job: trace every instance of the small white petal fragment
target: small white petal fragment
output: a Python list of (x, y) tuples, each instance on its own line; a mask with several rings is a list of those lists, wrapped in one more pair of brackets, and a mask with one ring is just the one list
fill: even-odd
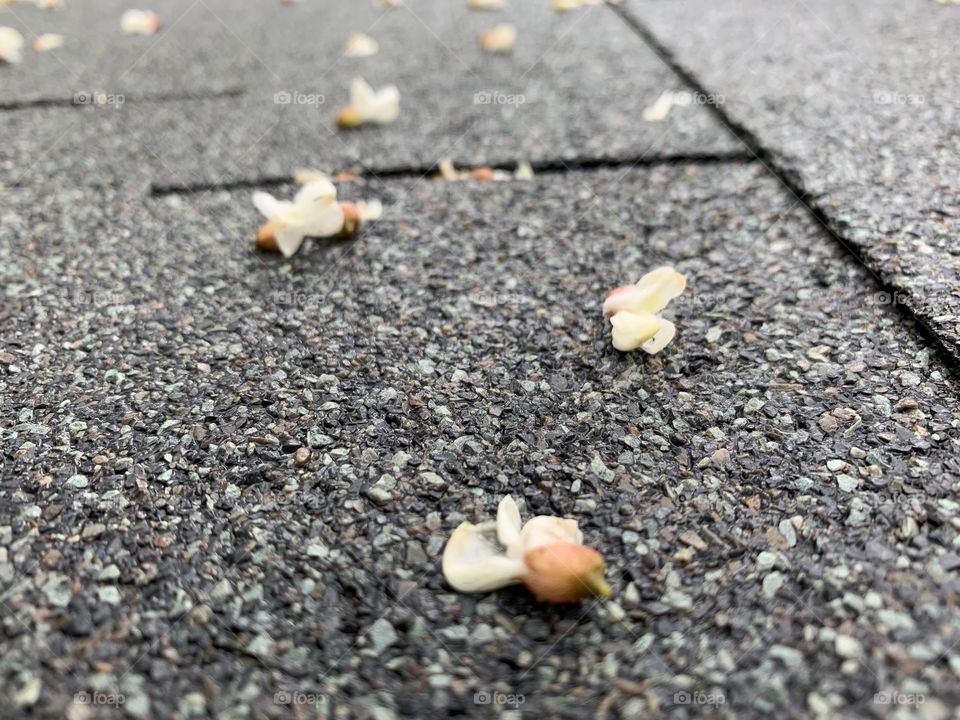
[(497, 523), (489, 522), (476, 525), (464, 521), (452, 534), (445, 547), (442, 559), (443, 574), (449, 584), (460, 592), (487, 592), (519, 582), (526, 569), (522, 559), (508, 557), (501, 552), (494, 542), (492, 537)]
[(498, 540), (505, 549), (508, 557), (518, 558), (522, 557), (523, 551), (521, 543), (521, 536), (522, 522), (518, 507), (512, 496), (505, 496), (499, 504), (496, 523)]
[(637, 313), (629, 311), (622, 311), (613, 315), (610, 319), (612, 327), (612, 343), (617, 350), (628, 352), (638, 349), (648, 340), (654, 337), (661, 327), (660, 323), (654, 314), (646, 312)]
[(49, 10), (54, 10), (59, 9), (63, 7), (63, 0), (36, 0), (36, 7), (40, 9)]
[(685, 106), (691, 104), (691, 97), (690, 93), (683, 91), (675, 91), (667, 90), (662, 92), (654, 104), (648, 107), (643, 111), (642, 116), (645, 121), (652, 122), (662, 122), (668, 115), (674, 106)]
[(399, 6), (402, 0), (374, 0), (374, 5), (380, 8), (387, 9)]
[(356, 203), (361, 224), (375, 221), (381, 219), (383, 212), (383, 206), (381, 201), (375, 199), (368, 201), (360, 201)]
[(653, 337), (641, 344), (641, 349), (647, 353), (652, 355), (657, 353), (664, 349), (673, 339), (676, 333), (676, 326), (671, 322), (660, 317), (659, 321), (661, 326)]
[(514, 174), (514, 178), (518, 180), (532, 180), (534, 177), (534, 170), (528, 161), (518, 161)]
[(286, 257), (292, 256), (300, 247), (306, 237), (330, 237), (340, 232), (344, 225), (343, 212), (336, 198), (336, 189), (328, 179), (311, 180), (299, 190), (292, 202), (278, 200), (266, 192), (256, 191), (252, 197), (255, 207), (269, 220), (258, 233), (258, 246), (264, 249), (277, 249)]
[(535, 516), (524, 525), (521, 534), (521, 540), (524, 552), (528, 551), (540, 546), (558, 543), (566, 543), (583, 544), (583, 536), (578, 527), (578, 522), (573, 519), (550, 516)]
[(676, 329), (673, 323), (658, 316), (671, 300), (679, 296), (686, 288), (686, 277), (670, 267), (664, 266), (647, 273), (634, 285), (621, 286), (611, 291), (605, 300), (602, 311), (610, 317), (612, 329), (612, 341), (615, 348), (622, 351), (631, 351), (639, 348), (650, 354), (655, 354), (665, 348), (675, 337)]
[(32, 47), (34, 51), (40, 53), (59, 48), (63, 46), (65, 40), (64, 35), (53, 33), (39, 35), (32, 43)]
[(513, 24), (507, 23), (502, 23), (480, 34), (480, 46), (483, 51), (494, 54), (506, 54), (512, 52), (515, 46), (517, 38), (517, 29)]
[(602, 4), (604, 0), (553, 0), (553, 9), (558, 12), (566, 12), (576, 10), (581, 7)]
[(19, 63), (22, 58), (21, 50), (24, 44), (24, 39), (21, 33), (15, 29), (10, 27), (0, 27), (0, 62), (13, 63)]
[(496, 10), (504, 8), (506, 5), (506, 0), (468, 0), (468, 8), (475, 10)]
[(125, 12), (121, 18), (121, 28), (124, 33), (129, 34), (137, 34), (147, 36), (152, 35), (157, 32), (161, 25), (161, 19), (159, 15), (153, 11), (147, 10), (132, 9)]
[(355, 78), (352, 82), (350, 92), (350, 104), (339, 111), (337, 117), (337, 123), (342, 127), (356, 127), (365, 123), (388, 124), (396, 120), (399, 114), (399, 90), (392, 84), (375, 91), (363, 78)]
[(344, 56), (358, 58), (368, 57), (376, 55), (379, 51), (379, 44), (375, 39), (362, 33), (351, 32), (347, 40)]

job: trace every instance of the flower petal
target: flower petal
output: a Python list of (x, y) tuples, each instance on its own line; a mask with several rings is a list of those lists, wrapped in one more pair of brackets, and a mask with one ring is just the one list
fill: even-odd
[(298, 191), (294, 199), (294, 203), (300, 211), (321, 201), (328, 204), (336, 200), (337, 192), (336, 188), (330, 180), (326, 177), (319, 177), (310, 180)]
[(399, 92), (396, 86), (390, 85), (378, 90), (376, 98), (376, 104), (369, 116), (370, 121), (382, 124), (387, 124), (395, 121), (399, 114)]
[(668, 266), (663, 266), (652, 271), (643, 276), (635, 285), (648, 292), (648, 296), (644, 302), (643, 306), (635, 309), (640, 309), (655, 313), (659, 312), (666, 307), (669, 301), (683, 293), (686, 286), (686, 277)]
[(298, 226), (284, 227), (275, 231), (275, 238), (277, 247), (286, 259), (297, 253), (305, 238), (302, 228)]
[(361, 223), (372, 222), (378, 220), (382, 217), (383, 210), (383, 206), (380, 200), (374, 199), (369, 201), (360, 201), (356, 204), (358, 210)]
[(293, 206), (291, 202), (278, 200), (268, 193), (260, 191), (255, 191), (252, 196), (253, 203), (259, 212), (265, 217), (269, 219), (281, 219), (287, 215), (292, 210)]
[(362, 33), (355, 32), (351, 32), (348, 37), (344, 54), (345, 57), (354, 57), (356, 58), (369, 57), (377, 54), (379, 50), (379, 45), (375, 39)]
[(21, 50), (24, 44), (24, 39), (21, 33), (16, 29), (9, 27), (0, 27), (0, 62), (17, 63), (21, 61), (22, 57)]
[(658, 313), (665, 308), (670, 301), (684, 291), (687, 278), (670, 267), (665, 266), (652, 271), (643, 276), (635, 285), (629, 285), (616, 288), (608, 294), (603, 307), (605, 314), (610, 315), (623, 311)]
[(648, 340), (654, 337), (661, 327), (661, 322), (654, 314), (647, 312), (641, 312), (621, 311), (612, 316), (610, 320), (612, 327), (612, 341), (615, 349), (627, 352), (635, 350)]
[(516, 43), (517, 37), (517, 29), (512, 23), (502, 23), (480, 34), (480, 45), (482, 50), (489, 53), (508, 53), (512, 51)]
[(64, 45), (65, 39), (63, 35), (55, 33), (46, 33), (39, 36), (33, 41), (32, 46), (33, 50), (40, 53), (45, 52), (62, 47)]
[(121, 28), (124, 33), (129, 34), (152, 35), (160, 28), (161, 24), (160, 16), (155, 12), (148, 10), (131, 9), (126, 11), (121, 18)]
[(366, 107), (375, 101), (376, 97), (376, 93), (370, 84), (366, 82), (363, 78), (357, 77), (352, 80), (350, 88), (350, 104), (361, 108)]
[(673, 339), (676, 333), (676, 326), (670, 321), (660, 318), (661, 327), (653, 337), (641, 344), (640, 348), (649, 354), (656, 354), (665, 348)]
[(521, 532), (521, 540), (524, 553), (541, 546), (560, 543), (582, 544), (583, 536), (578, 527), (578, 522), (573, 519), (550, 516), (536, 516), (525, 524)]
[(497, 523), (489, 522), (478, 525), (463, 521), (455, 530), (448, 541), (443, 553), (442, 562), (443, 574), (448, 583), (455, 589), (462, 592), (486, 592), (519, 582), (527, 570), (523, 561), (519, 559), (509, 558), (501, 554), (491, 538)]
[(523, 553), (521, 542), (521, 517), (516, 503), (512, 497), (508, 495), (499, 502), (496, 524), (498, 541), (505, 547), (507, 556), (520, 559)]

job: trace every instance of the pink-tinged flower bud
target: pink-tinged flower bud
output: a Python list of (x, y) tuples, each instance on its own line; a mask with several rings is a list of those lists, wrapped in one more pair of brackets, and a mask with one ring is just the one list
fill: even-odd
[(593, 549), (574, 543), (556, 543), (538, 547), (526, 552), (523, 558), (529, 572), (522, 579), (523, 583), (539, 600), (552, 603), (570, 603), (579, 601), (592, 595), (605, 598), (612, 594), (612, 590), (604, 578), (605, 562), (601, 555)]
[(626, 285), (615, 288), (608, 293), (603, 305), (603, 311), (605, 315), (611, 316), (621, 311), (628, 311), (635, 307), (645, 294), (642, 290), (635, 285)]

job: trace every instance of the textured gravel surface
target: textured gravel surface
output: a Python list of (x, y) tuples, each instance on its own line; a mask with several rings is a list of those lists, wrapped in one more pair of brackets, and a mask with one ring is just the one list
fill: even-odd
[[(682, 91), (682, 83), (613, 12), (598, 5), (565, 15), (553, 12), (547, 3), (519, 3), (503, 12), (468, 12), (463, 3), (415, 2), (385, 12), (355, 0), (284, 6), (273, 0), (256, 12), (240, 13), (209, 0), (192, 3), (185, 19), (151, 38), (131, 38), (119, 34), (116, 8), (96, 12), (97, 25), (117, 44), (151, 48), (143, 59), (145, 78), (124, 74), (131, 64), (126, 54), (108, 55), (109, 69), (77, 81), (53, 57), (28, 55), (20, 66), (0, 67), (0, 85), (42, 83), (48, 71), (67, 84), (67, 91), (100, 91), (103, 105), (26, 107), (3, 113), (5, 141), (0, 149), (0, 179), (4, 182), (121, 185), (218, 183), (289, 175), (295, 167), (381, 170), (430, 167), (445, 156), (469, 164), (510, 164), (522, 159), (560, 165), (598, 159), (618, 160), (741, 152), (742, 147), (704, 107), (689, 103), (661, 121), (643, 121), (642, 114), (665, 90)], [(350, 80), (360, 74), (375, 86), (397, 84), (401, 95), (401, 117), (387, 127), (340, 131), (333, 128), (336, 109), (347, 103)], [(478, 33), (507, 20), (520, 30), (516, 51), (510, 56), (491, 56), (478, 49)], [(348, 32), (365, 30), (380, 42), (380, 54), (362, 59), (341, 57)], [(230, 37), (209, 41), (226, 56), (208, 64), (206, 24), (190, 20), (199, 14)], [(161, 97), (167, 82), (193, 99), (136, 103), (136, 97)], [(204, 98), (205, 91), (239, 89), (243, 94)], [(190, 78), (202, 66), (211, 83)], [(16, 8), (18, 16), (41, 11)], [(243, 59), (223, 63), (233, 52)]]
[(960, 360), (960, 257), (956, 240), (960, 231), (958, 167), (960, 127), (957, 40), (960, 35), (960, 8), (928, 0), (840, 3), (825, 0), (719, 3), (706, 0), (642, 1), (631, 4), (628, 11), (647, 26), (680, 64), (692, 72), (705, 88), (724, 99), (723, 110), (771, 152), (775, 161), (791, 172), (827, 218), (830, 226), (864, 257), (869, 267), (898, 291), (891, 299), (905, 304), (936, 332), (953, 355)]
[[(236, 718), (653, 717), (808, 717), (948, 717), (960, 701), (957, 383), (865, 276), (760, 166), (663, 167), (574, 173), (509, 183), (437, 183), (409, 180), (343, 185), (343, 198), (382, 197), (386, 216), (353, 244), (314, 242), (287, 263), (248, 249), (258, 218), (246, 191), (163, 197), (135, 203), (113, 191), (10, 189), (0, 216), (0, 460), (1, 694), (9, 711), (35, 717)], [(528, 510), (579, 517), (588, 542), (606, 555), (615, 602), (560, 609), (538, 605), (520, 588), (471, 597), (447, 589), (437, 566), (444, 539), (461, 520), (487, 518), (507, 491), (524, 500)], [(688, 295), (669, 312), (680, 329), (675, 343), (656, 358), (614, 352), (599, 307), (606, 290), (668, 261), (690, 276)]]

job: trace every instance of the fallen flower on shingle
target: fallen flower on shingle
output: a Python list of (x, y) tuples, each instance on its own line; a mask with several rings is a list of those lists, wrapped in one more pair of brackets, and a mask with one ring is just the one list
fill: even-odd
[(468, 0), (468, 8), (478, 10), (496, 10), (504, 8), (506, 4), (506, 0)]
[(39, 35), (33, 42), (32, 45), (33, 50), (41, 53), (64, 46), (64, 35), (53, 33)]
[(387, 124), (393, 122), (399, 114), (399, 91), (394, 85), (385, 86), (379, 90), (374, 90), (363, 78), (357, 78), (352, 81), (350, 92), (350, 101), (349, 105), (339, 110), (337, 117), (337, 124), (342, 127), (349, 128), (357, 127), (365, 123)]
[(338, 234), (344, 225), (343, 212), (337, 200), (335, 187), (328, 179), (318, 179), (307, 183), (297, 193), (293, 201), (281, 201), (262, 191), (253, 192), (253, 203), (268, 220), (257, 233), (257, 246), (263, 250), (279, 251), (286, 257), (292, 256), (300, 247), (306, 237), (329, 237)]
[(253, 192), (253, 203), (268, 220), (257, 232), (257, 247), (262, 250), (280, 252), (286, 257), (292, 256), (301, 246), (306, 237), (316, 237), (351, 236), (365, 223), (379, 219), (382, 214), (382, 204), (378, 201), (338, 202), (336, 188), (329, 179), (314, 171), (308, 171), (317, 176), (305, 183), (295, 196), (293, 202), (278, 200), (271, 195), (261, 191)]
[(123, 32), (127, 34), (152, 35), (161, 27), (161, 17), (156, 13), (149, 10), (145, 10), (131, 9), (126, 11), (121, 18), (121, 28)]
[(515, 46), (517, 37), (517, 30), (515, 26), (509, 23), (501, 23), (491, 29), (481, 33), (479, 42), (482, 50), (489, 53), (496, 54), (503, 54), (512, 52)]
[(680, 295), (686, 287), (686, 277), (670, 267), (661, 267), (646, 274), (635, 284), (616, 288), (609, 293), (603, 305), (603, 311), (610, 319), (612, 327), (612, 341), (615, 348), (622, 351), (631, 351), (639, 348), (650, 354), (655, 354), (668, 345), (675, 336), (676, 330), (674, 324), (658, 315), (672, 299)]
[(15, 29), (10, 27), (0, 27), (0, 62), (13, 63), (19, 63), (22, 59), (21, 51), (24, 43), (24, 39), (21, 33)]
[(590, 596), (609, 597), (612, 592), (604, 577), (605, 563), (599, 553), (582, 545), (583, 537), (575, 520), (549, 516), (537, 516), (522, 525), (518, 507), (512, 497), (507, 496), (499, 503), (496, 521), (489, 521), (476, 525), (465, 521), (457, 527), (447, 542), (442, 559), (443, 576), (453, 588), (462, 592), (486, 592), (522, 582), (539, 600), (554, 603), (576, 602)]
[(355, 32), (351, 32), (347, 40), (344, 56), (359, 58), (372, 56), (377, 54), (379, 50), (379, 45), (375, 39), (365, 34)]

